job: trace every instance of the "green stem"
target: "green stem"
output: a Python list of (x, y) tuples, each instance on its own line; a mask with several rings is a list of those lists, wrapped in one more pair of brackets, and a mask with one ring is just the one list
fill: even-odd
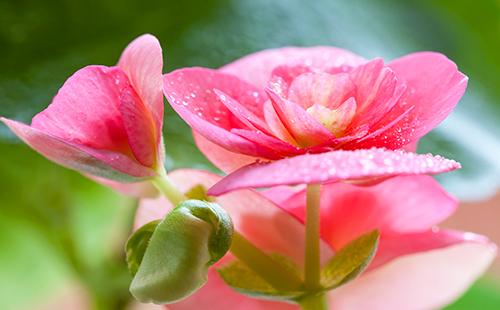
[(302, 282), (300, 278), (292, 272), (291, 272), (254, 245), (239, 233), (235, 231), (233, 235), (233, 238), (230, 250), (234, 256), (235, 256), (266, 281), (277, 290), (290, 291), (300, 289)]
[(302, 310), (321, 310), (328, 309), (326, 296), (323, 292), (322, 294), (316, 295), (312, 295), (300, 300), (299, 304)]
[(320, 184), (311, 184), (307, 186), (307, 196), (306, 223), (305, 268), (305, 285), (306, 289), (313, 290), (320, 288), (320, 209)]
[(157, 177), (152, 180), (152, 182), (159, 191), (172, 203), (174, 207), (181, 202), (188, 199), (181, 191), (180, 192), (168, 176), (165, 171), (162, 171)]

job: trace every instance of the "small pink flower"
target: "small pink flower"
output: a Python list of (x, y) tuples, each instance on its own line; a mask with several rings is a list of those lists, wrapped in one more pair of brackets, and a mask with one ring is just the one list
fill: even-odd
[[(398, 309), (411, 307), (415, 309), (433, 309), (446, 305), (463, 293), (470, 284), (485, 271), (495, 256), (496, 247), (485, 237), (470, 233), (439, 229), (435, 226), (452, 214), (457, 206), (457, 201), (444, 192), (437, 182), (428, 176), (407, 176), (394, 178), (371, 187), (361, 187), (343, 183), (334, 183), (322, 186), (321, 203), (321, 252), (322, 262), (326, 262), (341, 247), (361, 234), (376, 229), (380, 229), (381, 237), (377, 254), (366, 272), (351, 282), (328, 293), (329, 306), (333, 309)], [(252, 190), (237, 191), (217, 198), (217, 202), (229, 212), (234, 222), (235, 229), (260, 248), (269, 253), (277, 253), (287, 256), (299, 266), (303, 266), (305, 191), (283, 187), (264, 192), (267, 197)], [(188, 309), (208, 307), (219, 309), (299, 309), (294, 305), (250, 298), (235, 292), (222, 281), (215, 269), (211, 267), (208, 283), (201, 289), (183, 301), (169, 305), (168, 309)], [(221, 180), (220, 176), (196, 170), (178, 170), (169, 174), (183, 192), (200, 183), (207, 188)], [(153, 220), (162, 218), (172, 206), (164, 197), (142, 200), (136, 216), (135, 226), (139, 227)], [(229, 252), (215, 267), (234, 259)]]
[(118, 189), (137, 191), (137, 187), (145, 187), (143, 183), (124, 184), (119, 182), (138, 182), (156, 175), (157, 169), (163, 165), (162, 125), (163, 119), (162, 74), (162, 51), (157, 39), (151, 35), (144, 35), (131, 42), (123, 53), (117, 66), (112, 67), (93, 65), (82, 68), (72, 75), (60, 89), (49, 106), (34, 117), (30, 126), (5, 118), (0, 118), (15, 134), (39, 153), (58, 164), (94, 177), (102, 182)]
[(386, 64), (380, 59), (368, 61), (348, 51), (332, 47), (314, 47), (310, 48), (286, 48), (262, 51), (245, 57), (217, 70), (202, 68), (181, 69), (165, 75), (164, 82), (165, 95), (178, 114), (193, 128), (196, 142), (201, 151), (217, 166), (227, 172), (260, 159), (274, 160), (309, 153), (317, 153), (341, 149), (348, 150), (375, 147), (398, 149), (414, 143), (438, 124), (450, 113), (466, 89), (467, 77), (458, 71), (454, 63), (440, 53), (424, 52), (407, 55)]

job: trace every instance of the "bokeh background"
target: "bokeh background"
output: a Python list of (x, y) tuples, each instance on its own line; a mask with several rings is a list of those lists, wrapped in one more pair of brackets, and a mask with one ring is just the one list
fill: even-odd
[[(315, 1), (291, 0), (202, 0), (194, 1), (58, 0), (46, 1), (0, 0), (0, 115), (28, 122), (34, 114), (46, 107), (65, 79), (80, 67), (90, 64), (114, 64), (127, 43), (140, 34), (148, 32), (158, 36), (164, 49), (166, 71), (185, 66), (217, 67), (244, 55), (261, 49), (291, 45), (333, 45), (349, 49), (367, 58), (382, 56), (388, 60), (417, 50), (432, 50), (446, 53), (470, 78), (468, 91), (453, 114), (421, 142), (418, 151), (438, 153), (462, 162), (464, 169), (439, 177), (446, 188), (463, 201), (461, 208), (445, 225), (486, 234), (500, 243), (500, 101), (500, 3), (496, 0), (434, 0), (412, 1), (385, 0)], [(0, 126), (0, 309), (133, 309), (127, 289), (130, 279), (125, 266), (122, 247), (130, 231), (136, 201), (120, 196), (72, 171), (56, 166), (21, 144), (5, 127)], [(167, 108), (165, 124), (168, 167), (192, 167), (213, 169), (193, 145), (189, 129)], [(449, 309), (500, 309), (500, 270), (498, 263)]]

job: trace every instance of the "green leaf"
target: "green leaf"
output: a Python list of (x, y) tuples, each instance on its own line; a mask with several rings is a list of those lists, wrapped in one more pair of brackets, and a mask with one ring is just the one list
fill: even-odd
[[(140, 301), (146, 303), (166, 304), (178, 301), (188, 296), (204, 285), (207, 280), (208, 268), (222, 257), (230, 249), (233, 227), (230, 217), (227, 212), (216, 204), (197, 200), (188, 200), (182, 202), (165, 217), (156, 227), (153, 232), (131, 285), (130, 290), (133, 296)], [(137, 261), (148, 234), (154, 224), (149, 223), (150, 227), (145, 228), (138, 236), (138, 240), (132, 239), (131, 246), (138, 245), (138, 249), (129, 251), (134, 254), (133, 260)]]
[(366, 268), (376, 252), (380, 235), (378, 230), (373, 231), (363, 235), (343, 247), (324, 267), (321, 272), (321, 284), (327, 290), (332, 289), (344, 284), (353, 279), (362, 272)]
[[(258, 298), (274, 300), (285, 300), (290, 301), (298, 299), (308, 293), (301, 289), (295, 290), (278, 290), (275, 288), (247, 266), (247, 265), (239, 260), (235, 260), (218, 269), (218, 271), (224, 282), (237, 291), (248, 296)], [(298, 277), (300, 274), (298, 267), (286, 257), (276, 254), (272, 255), (273, 260), (280, 263), (284, 267), (288, 269), (290, 273), (296, 273)]]
[(157, 220), (150, 222), (140, 228), (131, 235), (126, 244), (125, 250), (126, 252), (126, 257), (128, 268), (132, 275), (135, 275), (141, 263), (146, 250), (153, 233), (160, 222), (160, 220)]

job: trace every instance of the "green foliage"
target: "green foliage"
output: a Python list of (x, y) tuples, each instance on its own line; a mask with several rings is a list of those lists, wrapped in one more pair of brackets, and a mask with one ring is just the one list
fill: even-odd
[(380, 233), (376, 230), (365, 234), (352, 241), (342, 248), (323, 268), (321, 272), (321, 284), (326, 289), (332, 289), (344, 284), (353, 279), (358, 275), (363, 272), (370, 262), (377, 250)]
[[(378, 242), (380, 234), (376, 230), (365, 234), (357, 238), (346, 245), (329, 261), (325, 265), (321, 271), (320, 288), (312, 291), (306, 289), (303, 284), (293, 289), (274, 286), (261, 275), (240, 260), (235, 260), (217, 270), (225, 282), (227, 284), (240, 293), (253, 297), (280, 301), (299, 302), (311, 296), (322, 292), (331, 290), (348, 282), (365, 270), (377, 250)], [(271, 257), (274, 263), (276, 263), (288, 273), (301, 277), (300, 268), (287, 258), (274, 253)]]
[[(288, 301), (294, 300), (304, 295), (303, 287), (301, 287), (296, 290), (285, 290), (275, 288), (244, 263), (238, 260), (235, 260), (218, 269), (218, 272), (225, 282), (227, 284), (237, 291), (241, 293), (252, 297), (275, 300)], [(293, 273), (300, 277), (300, 269), (295, 264), (285, 257), (275, 254), (272, 255), (272, 259), (288, 270), (289, 273)]]
[(156, 228), (160, 222), (160, 220), (156, 220), (146, 224), (134, 232), (129, 238), (126, 244), (125, 250), (128, 268), (132, 275), (134, 276), (137, 272), (141, 263), (147, 248), (150, 240)]
[(206, 283), (209, 267), (220, 259), (230, 248), (233, 229), (231, 219), (227, 213), (216, 204), (197, 200), (185, 200), (170, 212), (166, 216), (159, 224), (151, 223), (135, 232), (127, 244), (128, 261), (133, 262), (132, 267), (139, 266), (130, 286), (130, 291), (139, 301), (147, 303), (166, 304), (180, 300), (191, 294)]

